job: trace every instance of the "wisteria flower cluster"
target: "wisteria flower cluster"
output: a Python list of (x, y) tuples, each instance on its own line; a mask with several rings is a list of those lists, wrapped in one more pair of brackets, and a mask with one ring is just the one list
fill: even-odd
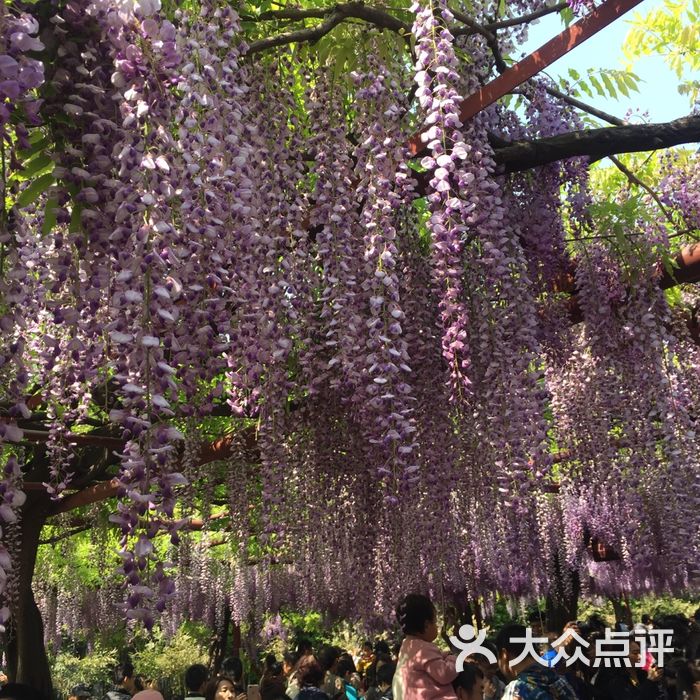
[(27, 127), (39, 124), (38, 113), (42, 103), (36, 96), (35, 89), (44, 82), (44, 64), (29, 54), (38, 54), (44, 49), (44, 45), (37, 36), (39, 25), (37, 19), (26, 13), (12, 17), (5, 6), (0, 17), (0, 126), (5, 134), (11, 123), (21, 149), (28, 147)]
[[(36, 114), (56, 145), (51, 185), (28, 206), (16, 208), (2, 232), (0, 379), (4, 478), (0, 482), (0, 580), (11, 576), (12, 555), (7, 528), (21, 518), (24, 447), (16, 447), (38, 401), (46, 406), (48, 491), (57, 500), (73, 485), (85, 453), (70, 440), (77, 427), (98, 425), (118, 446), (115, 463), (118, 504), (105, 525), (121, 533), (119, 552), (100, 555), (105, 569), (118, 557), (118, 573), (98, 592), (59, 591), (46, 561), (35, 579), (50, 636), (65, 626), (110, 624), (117, 617), (109, 596), (121, 595), (126, 619), (173, 630), (186, 617), (222, 627), (228, 615), (268, 634), (281, 632), (276, 614), (285, 603), (385, 626), (400, 590), (425, 590), (445, 602), (505, 593), (523, 600), (558, 589), (578, 575), (589, 592), (682, 590), (700, 566), (698, 549), (684, 546), (698, 534), (697, 458), (684, 436), (696, 433), (698, 351), (662, 296), (654, 260), (670, 246), (664, 225), (635, 222), (635, 249), (621, 257), (606, 242), (587, 243), (588, 167), (580, 159), (517, 176), (499, 173), (488, 134), (548, 136), (579, 125), (570, 110), (554, 106), (543, 82), (528, 85), (522, 114), (497, 104), (462, 124), (458, 104), (490, 74), (484, 36), (452, 37), (452, 14), (444, 1), (414, 4), (415, 66), (385, 53), (370, 35), (345, 93), (338, 93), (331, 70), (281, 48), (273, 60), (247, 60), (239, 15), (230, 7), (204, 1), (196, 14), (178, 8), (166, 19), (157, 0), (110, 2), (73, 0), (46, 20), (55, 54), (43, 103), (32, 93), (41, 83), (39, 27), (33, 17), (2, 16), (3, 125), (23, 139)], [(697, 179), (668, 176), (665, 204), (679, 208), (689, 226), (697, 224)], [(589, 550), (593, 541), (605, 542), (618, 556), (605, 571)], [(406, 147), (417, 119), (424, 137), (419, 168)], [(522, 0), (513, 7), (530, 12), (538, 3)], [(421, 192), (412, 167), (423, 169)], [(570, 318), (573, 299), (583, 320)]]

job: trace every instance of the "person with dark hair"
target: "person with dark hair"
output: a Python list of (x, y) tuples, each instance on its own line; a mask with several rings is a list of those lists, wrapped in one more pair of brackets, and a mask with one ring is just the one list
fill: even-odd
[(72, 687), (68, 696), (68, 700), (87, 700), (92, 697), (92, 692), (91, 688), (86, 685), (82, 683)]
[[(505, 684), (500, 676), (498, 662), (490, 663), (485, 656), (479, 654), (473, 657), (473, 662), (477, 664), (483, 672), (484, 678), (484, 690), (483, 692), (484, 700), (501, 700), (505, 690)], [(487, 640), (483, 642), (482, 647), (489, 650), (493, 655), (497, 659), (498, 653), (495, 644), (491, 641)], [(466, 660), (472, 663), (472, 657)]]
[(284, 652), (282, 659), (283, 672), (287, 678), (293, 673), (299, 660), (299, 658), (295, 653), (291, 652)]
[(306, 655), (301, 658), (297, 666), (296, 672), (300, 689), (297, 698), (300, 700), (329, 700), (328, 695), (319, 688), (323, 682), (324, 677), (324, 673), (317, 659), (312, 655)]
[(228, 678), (233, 681), (237, 688), (242, 689), (244, 680), (243, 677), (244, 673), (243, 664), (240, 658), (236, 656), (232, 656), (223, 660), (220, 670), (220, 675)]
[(373, 646), (371, 640), (366, 640), (363, 645), (357, 664), (357, 670), (361, 675), (365, 675), (368, 669), (374, 662), (376, 657), (373, 650)]
[(383, 663), (378, 667), (376, 674), (376, 681), (379, 700), (393, 700), (392, 684), (396, 669), (396, 665), (391, 662)]
[(309, 656), (313, 655), (313, 651), (311, 642), (307, 639), (302, 638), (298, 640), (296, 651), (297, 658), (301, 658), (305, 656)]
[(224, 675), (219, 675), (218, 677), (211, 680), (207, 685), (205, 693), (205, 700), (246, 700), (246, 694), (237, 684), (234, 678)]
[(458, 700), (482, 700), (484, 693), (484, 681), (485, 677), (483, 671), (476, 663), (470, 662), (466, 662), (454, 681), (453, 685)]
[(299, 682), (301, 688), (319, 688), (323, 680), (324, 673), (317, 659), (312, 655), (306, 655), (300, 659), (296, 672)]
[(366, 677), (367, 683), (367, 690), (365, 694), (365, 700), (380, 700), (381, 696), (388, 694), (380, 691), (378, 675), (381, 668), (388, 664), (391, 668), (392, 679), (395, 672), (396, 665), (394, 662), (390, 653), (378, 652), (376, 656), (375, 662), (368, 672)]
[(318, 660), (321, 667), (324, 672), (324, 679), (321, 688), (331, 699), (339, 690), (342, 690), (343, 686), (342, 682), (337, 673), (337, 667), (339, 659), (343, 652), (339, 647), (331, 645), (325, 645), (319, 650)]
[(353, 683), (353, 676), (356, 672), (356, 667), (351, 655), (348, 653), (342, 653), (339, 659), (336, 668), (336, 672), (342, 683), (342, 690), (347, 700), (358, 700), (358, 689)]
[(276, 700), (285, 695), (286, 687), (285, 677), (282, 664), (277, 661), (275, 656), (270, 654), (265, 658), (265, 669), (260, 679), (259, 686), (261, 700)]
[(113, 672), (113, 681), (115, 686), (113, 690), (107, 692), (104, 700), (130, 700), (133, 695), (140, 690), (137, 684), (137, 678), (135, 677), (133, 665), (129, 662), (117, 666)]
[(594, 685), (594, 695), (597, 700), (656, 700), (660, 690), (659, 683), (662, 678), (662, 671), (654, 665), (650, 669), (648, 673), (638, 666), (640, 659), (640, 643), (629, 635), (629, 652), (628, 657), (630, 666), (603, 668), (597, 675)]
[(291, 700), (295, 700), (300, 690), (300, 687), (297, 676), (297, 668), (301, 658), (297, 654), (290, 652), (286, 652), (283, 656), (283, 671), (287, 681), (286, 694)]
[(263, 672), (261, 675), (260, 684), (264, 678), (280, 675), (284, 676), (283, 666), (277, 659), (273, 653), (268, 653), (265, 657), (263, 664)]
[(207, 668), (202, 664), (194, 664), (187, 668), (185, 675), (185, 684), (187, 691), (186, 699), (190, 700), (204, 700), (204, 696), (209, 674)]
[(553, 669), (542, 665), (533, 654), (526, 654), (526, 644), (521, 640), (526, 638), (526, 629), (523, 625), (513, 624), (504, 627), (497, 636), (495, 642), (498, 653), (497, 657), (500, 670), (509, 682), (503, 696), (503, 700), (577, 700), (576, 695), (568, 682)]
[(219, 676), (229, 680), (233, 683), (236, 697), (247, 696), (244, 681), (244, 670), (242, 660), (237, 656), (232, 656), (224, 659), (221, 665)]
[(433, 643), (438, 635), (436, 610), (430, 599), (423, 595), (413, 593), (403, 598), (396, 610), (396, 617), (405, 635), (399, 654), (397, 666), (392, 685), (393, 696), (394, 700), (455, 700), (456, 696), (452, 684), (457, 675), (455, 656), (443, 652)]
[(387, 641), (382, 639), (379, 639), (375, 641), (374, 650), (375, 656), (379, 657), (381, 655), (390, 655), (391, 651), (389, 645)]
[(587, 627), (590, 633), (600, 633), (602, 637), (605, 636), (606, 624), (602, 617), (598, 614), (594, 613), (589, 616), (587, 623)]

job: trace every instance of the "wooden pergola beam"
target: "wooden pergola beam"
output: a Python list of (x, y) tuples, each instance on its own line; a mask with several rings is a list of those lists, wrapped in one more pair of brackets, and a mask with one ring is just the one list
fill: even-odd
[[(103, 501), (116, 496), (118, 492), (119, 484), (118, 479), (114, 478), (108, 481), (101, 481), (90, 485), (73, 492), (56, 502), (51, 510), (51, 515), (57, 515), (68, 512), (80, 507)], [(229, 459), (234, 451), (234, 435), (229, 435), (201, 446), (198, 461), (198, 465)], [(111, 447), (117, 449), (123, 449), (125, 442), (117, 438), (109, 438), (99, 435), (94, 435), (88, 434), (69, 435), (75, 437), (80, 437), (79, 441), (70, 440), (81, 447)], [(255, 431), (251, 428), (245, 428), (237, 434), (236, 439), (240, 441), (242, 434), (244, 442), (243, 449), (254, 449), (256, 442)], [(47, 431), (23, 429), (26, 439), (35, 443), (46, 442), (51, 434)], [(22, 487), (25, 492), (42, 491), (46, 488), (42, 482), (25, 481)]]
[[(113, 449), (121, 449), (124, 445), (124, 441), (119, 438), (111, 436), (97, 435), (93, 433), (67, 433), (62, 437), (66, 443), (78, 446), (84, 446), (103, 447)], [(34, 443), (44, 443), (48, 441), (50, 435), (48, 431), (22, 428), (23, 440)], [(0, 422), (11, 422), (4, 418), (0, 418)]]

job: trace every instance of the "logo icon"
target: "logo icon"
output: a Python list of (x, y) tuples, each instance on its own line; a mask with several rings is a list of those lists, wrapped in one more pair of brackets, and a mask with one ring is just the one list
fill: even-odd
[(467, 657), (474, 654), (478, 654), (486, 658), (491, 665), (498, 661), (492, 651), (482, 645), (486, 639), (486, 630), (481, 630), (477, 632), (473, 626), (469, 624), (465, 624), (460, 627), (457, 636), (450, 636), (450, 643), (457, 649), (461, 650), (456, 661), (456, 671), (461, 672), (464, 668), (464, 662)]

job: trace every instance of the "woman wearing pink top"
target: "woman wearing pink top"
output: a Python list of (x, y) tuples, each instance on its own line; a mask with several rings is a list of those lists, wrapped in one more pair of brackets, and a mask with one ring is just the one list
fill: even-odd
[(393, 700), (456, 700), (456, 695), (451, 682), (457, 678), (456, 657), (442, 651), (433, 643), (438, 635), (435, 609), (431, 601), (425, 596), (418, 594), (409, 594), (401, 601), (396, 611), (397, 618), (406, 636), (401, 646), (392, 686)]

